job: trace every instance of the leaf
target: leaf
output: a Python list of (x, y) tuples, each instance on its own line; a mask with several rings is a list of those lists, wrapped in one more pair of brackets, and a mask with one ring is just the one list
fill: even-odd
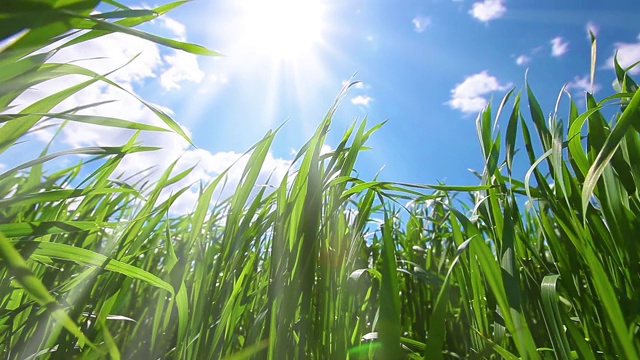
[(543, 278), (541, 286), (541, 293), (543, 314), (551, 342), (552, 342), (556, 358), (566, 360), (572, 360), (571, 351), (567, 338), (563, 328), (563, 318), (560, 313), (558, 305), (558, 296), (556, 290), (556, 285), (560, 275), (548, 275)]
[(114, 259), (109, 258), (104, 255), (88, 250), (64, 244), (32, 241), (38, 246), (34, 254), (36, 254), (52, 258), (75, 262), (87, 265), (102, 267), (106, 270), (116, 272), (131, 278), (141, 280), (152, 286), (165, 290), (171, 294), (175, 294), (174, 290), (171, 285), (145, 270), (139, 268)]
[(633, 124), (640, 124), (640, 90), (637, 91), (620, 117), (617, 123), (607, 138), (602, 148), (598, 154), (594, 162), (589, 169), (584, 182), (582, 193), (582, 205), (583, 221), (586, 223), (587, 210), (592, 193), (602, 173), (615, 153), (626, 133)]
[(85, 231), (97, 231), (103, 229), (104, 226), (108, 226), (110, 224), (87, 221), (34, 221), (30, 222), (14, 223), (4, 224), (0, 224), (0, 231), (10, 238), (31, 236), (29, 237), (35, 237), (54, 234), (67, 233)]
[(86, 337), (80, 328), (74, 322), (57, 304), (54, 298), (42, 283), (39, 278), (34, 275), (25, 261), (0, 229), (0, 255), (7, 265), (10, 273), (14, 276), (16, 280), (36, 302), (48, 310), (54, 318), (62, 324), (62, 326), (80, 340), (79, 345), (86, 344), (95, 349), (95, 346)]

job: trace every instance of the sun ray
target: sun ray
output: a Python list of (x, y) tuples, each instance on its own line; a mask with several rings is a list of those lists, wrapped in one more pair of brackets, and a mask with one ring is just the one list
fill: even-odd
[(321, 42), (324, 24), (322, 4), (316, 0), (274, 0), (270, 1), (256, 0), (245, 0), (237, 2), (241, 12), (241, 16), (239, 20), (242, 31), (241, 41), (245, 46), (254, 50), (258, 56), (268, 56), (277, 60), (295, 61), (300, 57), (305, 56)]

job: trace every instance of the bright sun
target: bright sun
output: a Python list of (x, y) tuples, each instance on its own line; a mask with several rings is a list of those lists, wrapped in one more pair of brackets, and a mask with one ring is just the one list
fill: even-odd
[(279, 60), (295, 60), (311, 50), (322, 41), (323, 24), (323, 8), (319, 0), (240, 0), (236, 2), (241, 6), (242, 20), (242, 33), (243, 44), (255, 50), (257, 54), (262, 56), (266, 55)]

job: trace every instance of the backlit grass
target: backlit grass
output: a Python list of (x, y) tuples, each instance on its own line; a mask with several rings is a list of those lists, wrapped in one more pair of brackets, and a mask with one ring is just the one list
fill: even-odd
[[(225, 173), (201, 187), (193, 212), (179, 217), (168, 212), (187, 187), (162, 198), (161, 191), (189, 174), (167, 167), (157, 181), (119, 179), (116, 166), (131, 153), (156, 150), (136, 142), (136, 135), (121, 146), (80, 148), (51, 154), (46, 146), (38, 158), (0, 172), (0, 355), (6, 359), (68, 358), (157, 359), (437, 359), (468, 358), (543, 359), (638, 359), (640, 351), (640, 142), (640, 90), (625, 70), (615, 65), (618, 92), (599, 101), (587, 92), (584, 112), (568, 97), (569, 113), (545, 117), (530, 87), (507, 93), (496, 114), (488, 106), (477, 119), (480, 146), (485, 162), (477, 184), (466, 186), (404, 184), (355, 178), (354, 165), (369, 136), (381, 126), (355, 121), (332, 153), (320, 152), (342, 93), (297, 156), (288, 175), (273, 189), (258, 185), (258, 176), (277, 132), (269, 132), (246, 153), (249, 158), (238, 186), (226, 200), (213, 196), (225, 183)], [(83, 116), (80, 108), (51, 112), (61, 101), (95, 82), (119, 85), (78, 65), (45, 62), (57, 49), (33, 53), (55, 42), (59, 48), (118, 31), (197, 54), (217, 55), (201, 47), (162, 38), (132, 29), (181, 4), (172, 3), (149, 10), (130, 10), (108, 0), (114, 12), (90, 15), (99, 1), (23, 1), (0, 9), (0, 36), (4, 39), (26, 28), (33, 29), (0, 53), (0, 156), (23, 139), (47, 117), (148, 131), (167, 131), (121, 119)], [(41, 82), (69, 74), (82, 74), (86, 80), (36, 102), (14, 114), (10, 105), (20, 94)], [(43, 172), (43, 164), (56, 159), (83, 154), (82, 162), (53, 172)], [(174, 120), (160, 109), (145, 103), (177, 136), (187, 137)], [(514, 177), (514, 163), (525, 161), (530, 167), (524, 178)], [(610, 121), (601, 114), (604, 107), (617, 109)], [(88, 30), (80, 37), (67, 37), (74, 28)]]

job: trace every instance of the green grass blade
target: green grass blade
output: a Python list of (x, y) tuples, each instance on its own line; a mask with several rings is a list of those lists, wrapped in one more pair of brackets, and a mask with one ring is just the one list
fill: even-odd
[(557, 359), (570, 360), (572, 359), (571, 352), (567, 338), (563, 328), (563, 318), (560, 313), (560, 310), (558, 306), (558, 297), (556, 287), (559, 275), (549, 275), (544, 277), (541, 286), (542, 305), (545, 313), (543, 313), (551, 341), (553, 345), (556, 357)]
[(92, 347), (95, 347), (86, 337), (82, 331), (66, 313), (58, 307), (54, 297), (49, 292), (38, 277), (34, 275), (25, 261), (0, 229), (0, 255), (7, 265), (9, 270), (15, 278), (18, 283), (42, 306), (46, 308), (57, 321), (80, 341), (79, 345), (87, 344)]
[(637, 91), (620, 117), (617, 123), (605, 141), (594, 162), (591, 166), (586, 176), (582, 191), (582, 206), (583, 220), (586, 222), (587, 209), (594, 189), (605, 168), (614, 155), (626, 133), (634, 123), (640, 123), (640, 91)]

